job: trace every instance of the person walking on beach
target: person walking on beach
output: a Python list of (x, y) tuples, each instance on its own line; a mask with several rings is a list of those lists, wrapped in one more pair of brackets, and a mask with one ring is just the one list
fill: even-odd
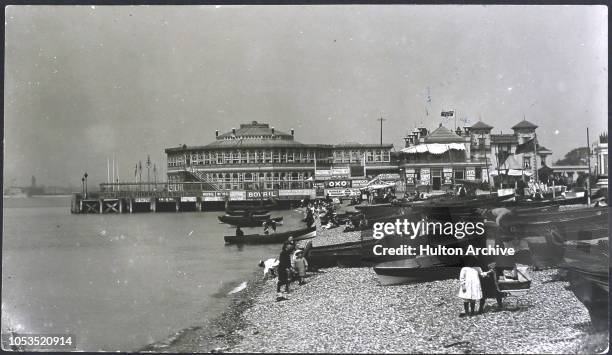
[(308, 207), (307, 212), (305, 219), (305, 222), (308, 228), (310, 228), (314, 222), (314, 218), (312, 210), (309, 208)]
[(458, 297), (464, 300), (464, 307), (465, 313), (460, 314), (460, 318), (468, 315), (473, 316), (474, 314), (476, 301), (482, 299), (482, 291), (479, 276), (480, 272), (476, 269), (472, 267), (463, 267), (460, 272), (460, 287)]
[(282, 295), (280, 294), (282, 285), (285, 285), (285, 293), (289, 293), (290, 280), (291, 270), (291, 258), (292, 250), (289, 244), (284, 244), (281, 252), (279, 256), (278, 272), (277, 293), (277, 301), (282, 299)]
[(306, 275), (306, 271), (308, 266), (308, 264), (306, 260), (303, 256), (303, 252), (302, 250), (298, 250), (295, 254), (295, 258), (293, 263), (295, 271), (297, 272), (298, 282), (299, 285), (303, 285), (305, 284), (304, 279)]

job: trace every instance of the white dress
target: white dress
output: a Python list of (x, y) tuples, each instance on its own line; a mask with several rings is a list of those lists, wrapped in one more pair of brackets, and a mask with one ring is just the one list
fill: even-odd
[(458, 297), (467, 300), (480, 300), (482, 297), (482, 293), (478, 270), (474, 268), (470, 267), (462, 267), (460, 274), (460, 287)]

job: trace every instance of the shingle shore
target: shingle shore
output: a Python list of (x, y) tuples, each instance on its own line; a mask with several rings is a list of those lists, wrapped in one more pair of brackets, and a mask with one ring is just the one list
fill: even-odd
[[(331, 268), (311, 275), (306, 285), (299, 286), (294, 282), (288, 301), (276, 302), (276, 280), (261, 281), (259, 272), (255, 274), (247, 289), (232, 298), (226, 312), (199, 328), (187, 331), (168, 346), (147, 348), (147, 350), (178, 352), (331, 352), (354, 353), (383, 352), (400, 353), (413, 352), (472, 353), (496, 352), (507, 353), (589, 353), (604, 350), (608, 340), (607, 334), (591, 334), (589, 316), (586, 309), (566, 287), (568, 282), (552, 281), (557, 270), (532, 271), (533, 285), (517, 309), (512, 301), (509, 311), (493, 312), (494, 300), (487, 300), (487, 313), (461, 319), (457, 316), (462, 310), (462, 301), (455, 296), (459, 286), (458, 280), (446, 280), (394, 286), (380, 286), (372, 268)], [(314, 246), (341, 243), (360, 239), (360, 232), (342, 233), (343, 226), (330, 230), (321, 230), (313, 241)]]

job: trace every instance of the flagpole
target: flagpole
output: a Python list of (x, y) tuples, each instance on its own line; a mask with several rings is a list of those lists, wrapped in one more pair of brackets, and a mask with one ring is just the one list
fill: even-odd
[(587, 126), (587, 145), (588, 153), (587, 157), (588, 165), (587, 186), (587, 194), (588, 192), (587, 203), (590, 208), (591, 202), (591, 187), (590, 183), (591, 171), (590, 156), (591, 154), (590, 147), (589, 130)]
[(113, 191), (115, 191), (115, 187), (114, 183), (115, 177), (115, 153), (113, 153), (112, 166), (112, 178), (111, 183), (113, 183), (112, 188), (113, 186)]
[(107, 159), (107, 185), (110, 181), (110, 162), (108, 156)]

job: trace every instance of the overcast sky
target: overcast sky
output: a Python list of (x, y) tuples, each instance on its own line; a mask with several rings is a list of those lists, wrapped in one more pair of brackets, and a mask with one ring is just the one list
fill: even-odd
[[(267, 122), (283, 131), (296, 130), (296, 140), (306, 143), (379, 142), (379, 117), (384, 117), (384, 140), (402, 149), (404, 135), (421, 122), (431, 129), (441, 124), (440, 111), (456, 109), (460, 125), (475, 123), (479, 118), (506, 134), (524, 117), (538, 125), (539, 142), (553, 151), (555, 160), (574, 147), (586, 144), (586, 126), (590, 128), (592, 140), (607, 129), (608, 19), (606, 7), (584, 6), (391, 6), (13, 6), (6, 8), (4, 152), (4, 184), (27, 185), (34, 174), (41, 185), (79, 185), (84, 171), (89, 172), (91, 185), (107, 180), (107, 157), (117, 156), (121, 180), (133, 180), (135, 163), (150, 155), (165, 177), (165, 148), (184, 144), (202, 145), (214, 140), (214, 130), (226, 131), (252, 120)], [(444, 124), (454, 128), (453, 119)], [(428, 87), (432, 103), (427, 103)]]

